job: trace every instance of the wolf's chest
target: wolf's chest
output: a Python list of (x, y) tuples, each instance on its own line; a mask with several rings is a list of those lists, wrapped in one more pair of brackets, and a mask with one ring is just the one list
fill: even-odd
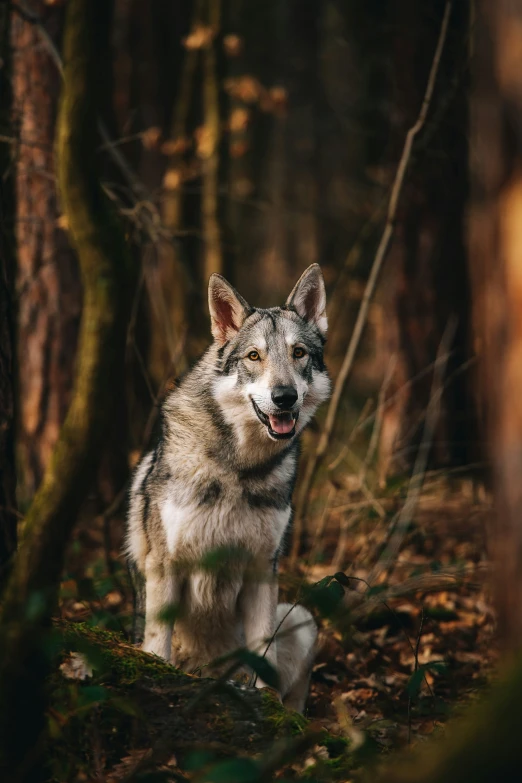
[(290, 487), (282, 485), (265, 488), (238, 481), (223, 481), (213, 478), (198, 483), (181, 493), (171, 493), (164, 501), (160, 509), (161, 517), (169, 551), (173, 557), (199, 557), (215, 549), (226, 547), (240, 547), (255, 555), (265, 553), (269, 556), (278, 548), (290, 518)]

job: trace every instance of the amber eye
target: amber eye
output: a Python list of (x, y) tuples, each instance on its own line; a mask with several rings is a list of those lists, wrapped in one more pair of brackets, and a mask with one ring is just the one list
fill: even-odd
[(293, 351), (293, 357), (296, 359), (300, 359), (306, 356), (306, 351), (304, 348), (300, 347), (295, 347)]
[(247, 358), (252, 361), (256, 361), (260, 359), (260, 356), (258, 352), (254, 350), (255, 351), (252, 351), (248, 354)]

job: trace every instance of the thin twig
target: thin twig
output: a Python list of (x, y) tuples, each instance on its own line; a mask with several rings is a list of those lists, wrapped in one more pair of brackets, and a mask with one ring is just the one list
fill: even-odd
[(321, 541), (326, 525), (328, 513), (331, 509), (331, 504), (335, 497), (336, 491), (334, 487), (331, 487), (328, 493), (321, 517), (315, 531), (313, 542), (308, 559), (310, 565), (314, 564)]
[[(204, 72), (203, 91), (203, 106), (205, 143), (208, 148), (205, 152), (202, 164), (202, 181), (201, 214), (204, 244), (204, 272), (207, 280), (212, 273), (222, 273), (223, 263), (218, 212), (219, 164), (220, 127), (219, 94), (215, 45), (213, 41), (204, 52), (203, 63)], [(216, 32), (219, 30), (221, 13), (220, 0), (210, 0), (208, 8), (208, 23)]]
[(334, 470), (340, 463), (343, 459), (348, 449), (348, 447), (352, 442), (357, 434), (364, 425), (364, 423), (370, 420), (368, 417), (369, 411), (373, 405), (373, 400), (369, 397), (365, 402), (354, 425), (346, 443), (337, 457), (327, 466), (329, 471)]
[(360, 473), (361, 484), (365, 483), (368, 470), (376, 451), (380, 436), (385, 406), (385, 398), (397, 364), (397, 355), (393, 354), (390, 359), (388, 365), (379, 393), (375, 418), (371, 436), (365, 458)]
[[(385, 601), (410, 596), (418, 592), (427, 593), (454, 590), (464, 582), (470, 587), (477, 588), (481, 586), (480, 581), (470, 581), (471, 577), (489, 573), (488, 565), (480, 565), (471, 570), (463, 570), (452, 572), (447, 570), (443, 572), (423, 574), (406, 580), (402, 583), (391, 586), (377, 595), (369, 597), (360, 593), (355, 595), (351, 594), (345, 597), (345, 602), (350, 610), (353, 621), (355, 622), (369, 615)], [(357, 603), (352, 599), (357, 597)]]
[(386, 224), (373, 263), (363, 296), (354, 328), (334, 389), (321, 436), (316, 451), (309, 460), (298, 498), (294, 523), (294, 536), (290, 562), (294, 566), (299, 552), (301, 534), (308, 505), (310, 492), (320, 462), (326, 451), (335, 422), (340, 401), (346, 383), (350, 375), (355, 357), (366, 322), (369, 308), (383, 263), (386, 257), (394, 232), (399, 202), (406, 173), (410, 161), (414, 140), (424, 126), (428, 113), (436, 81), (452, 8), (452, 0), (447, 0), (437, 44), (428, 79), (425, 93), (417, 121), (408, 132), (392, 189), (388, 209)]
[[(343, 567), (344, 558), (348, 540), (348, 532), (360, 519), (360, 514), (356, 514), (342, 520), (340, 527), (338, 542), (331, 564), (332, 569), (337, 570), (341, 570)], [(367, 500), (365, 504), (369, 505), (370, 504)]]
[(348, 503), (332, 507), (331, 511), (336, 512), (352, 511), (369, 507), (370, 506), (374, 506), (376, 501), (378, 501), (380, 506), (385, 510), (385, 505), (383, 504), (389, 505), (394, 501), (389, 498), (378, 498), (371, 497), (364, 500)]
[[(438, 364), (437, 369), (434, 373), (429, 405), (426, 414), (424, 429), (409, 484), (406, 500), (402, 508), (395, 516), (390, 525), (386, 543), (379, 559), (373, 568), (368, 579), (371, 584), (375, 584), (383, 573), (387, 572), (394, 564), (405, 536), (414, 514), (423, 486), (429, 456), (440, 412), (442, 396), (444, 390), (443, 377), (446, 364)], [(438, 355), (450, 357), (449, 350), (455, 334), (457, 322), (455, 318), (451, 318), (447, 325), (440, 344)]]
[[(417, 637), (414, 653), (414, 673), (418, 672), (418, 660), (420, 643), (424, 622), (424, 606), (422, 609), (421, 616), (420, 625)], [(409, 693), (408, 702), (407, 712), (408, 720), (408, 744), (412, 743), (411, 742), (411, 715), (412, 697)], [(424, 675), (424, 676), (426, 680), (426, 675)]]

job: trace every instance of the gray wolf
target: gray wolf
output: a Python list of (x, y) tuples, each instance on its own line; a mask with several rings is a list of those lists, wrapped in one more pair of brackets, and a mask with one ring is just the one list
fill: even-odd
[[(281, 698), (285, 704), (302, 712), (307, 694), (317, 632), (311, 615), (301, 606), (278, 605), (277, 565), (291, 517), (291, 498), (296, 476), (299, 436), (331, 388), (322, 356), (327, 330), (325, 287), (319, 266), (315, 263), (304, 272), (283, 307), (259, 309), (250, 306), (221, 275), (213, 274), (208, 284), (213, 344), (164, 401), (161, 411), (161, 433), (156, 446), (143, 457), (135, 471), (130, 492), (126, 549), (131, 568), (140, 573), (144, 583), (145, 623), (143, 649), (162, 657), (187, 670), (195, 670), (243, 645), (265, 656), (279, 673)], [(204, 563), (214, 551), (222, 554), (215, 569)], [(173, 641), (174, 618), (168, 607), (177, 606)]]

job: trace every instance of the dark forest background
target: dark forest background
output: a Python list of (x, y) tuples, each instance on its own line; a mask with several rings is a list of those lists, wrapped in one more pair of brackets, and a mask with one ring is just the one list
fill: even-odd
[[(0, 589), (0, 768), (14, 780), (223, 780), (350, 780), (397, 748), (441, 730), (447, 715), (489, 681), (493, 666), (518, 652), (522, 625), (520, 482), (522, 431), (520, 330), (522, 86), (522, 3), (517, 0), (363, 0), (5, 0), (0, 3)], [(255, 306), (280, 305), (305, 267), (320, 262), (327, 286), (329, 329), (326, 358), (336, 391), (304, 439), (293, 542), (282, 568), (281, 590), (292, 599), (306, 592), (323, 629), (307, 717), (314, 723), (255, 729), (264, 740), (232, 742), (226, 753), (217, 728), (182, 718), (183, 730), (129, 685), (113, 659), (96, 667), (100, 649), (140, 656), (117, 636), (96, 636), (95, 628), (130, 636), (133, 594), (120, 551), (129, 474), (152, 437), (162, 397), (208, 345), (210, 336), (206, 291), (209, 274), (219, 271)], [(411, 773), (400, 769), (386, 780), (468, 780), (517, 780), (520, 752), (510, 727), (519, 715), (520, 672), (516, 668), (510, 685), (487, 709), (510, 718), (495, 722), (494, 741), (485, 744), (481, 710), (472, 710), (467, 731), (447, 728), (448, 741)], [(56, 672), (72, 650), (93, 657), (95, 679), (81, 684)], [(216, 712), (233, 723), (226, 692)], [(135, 657), (136, 681), (146, 680), (144, 659)], [(151, 714), (161, 714), (160, 727), (144, 729)]]

